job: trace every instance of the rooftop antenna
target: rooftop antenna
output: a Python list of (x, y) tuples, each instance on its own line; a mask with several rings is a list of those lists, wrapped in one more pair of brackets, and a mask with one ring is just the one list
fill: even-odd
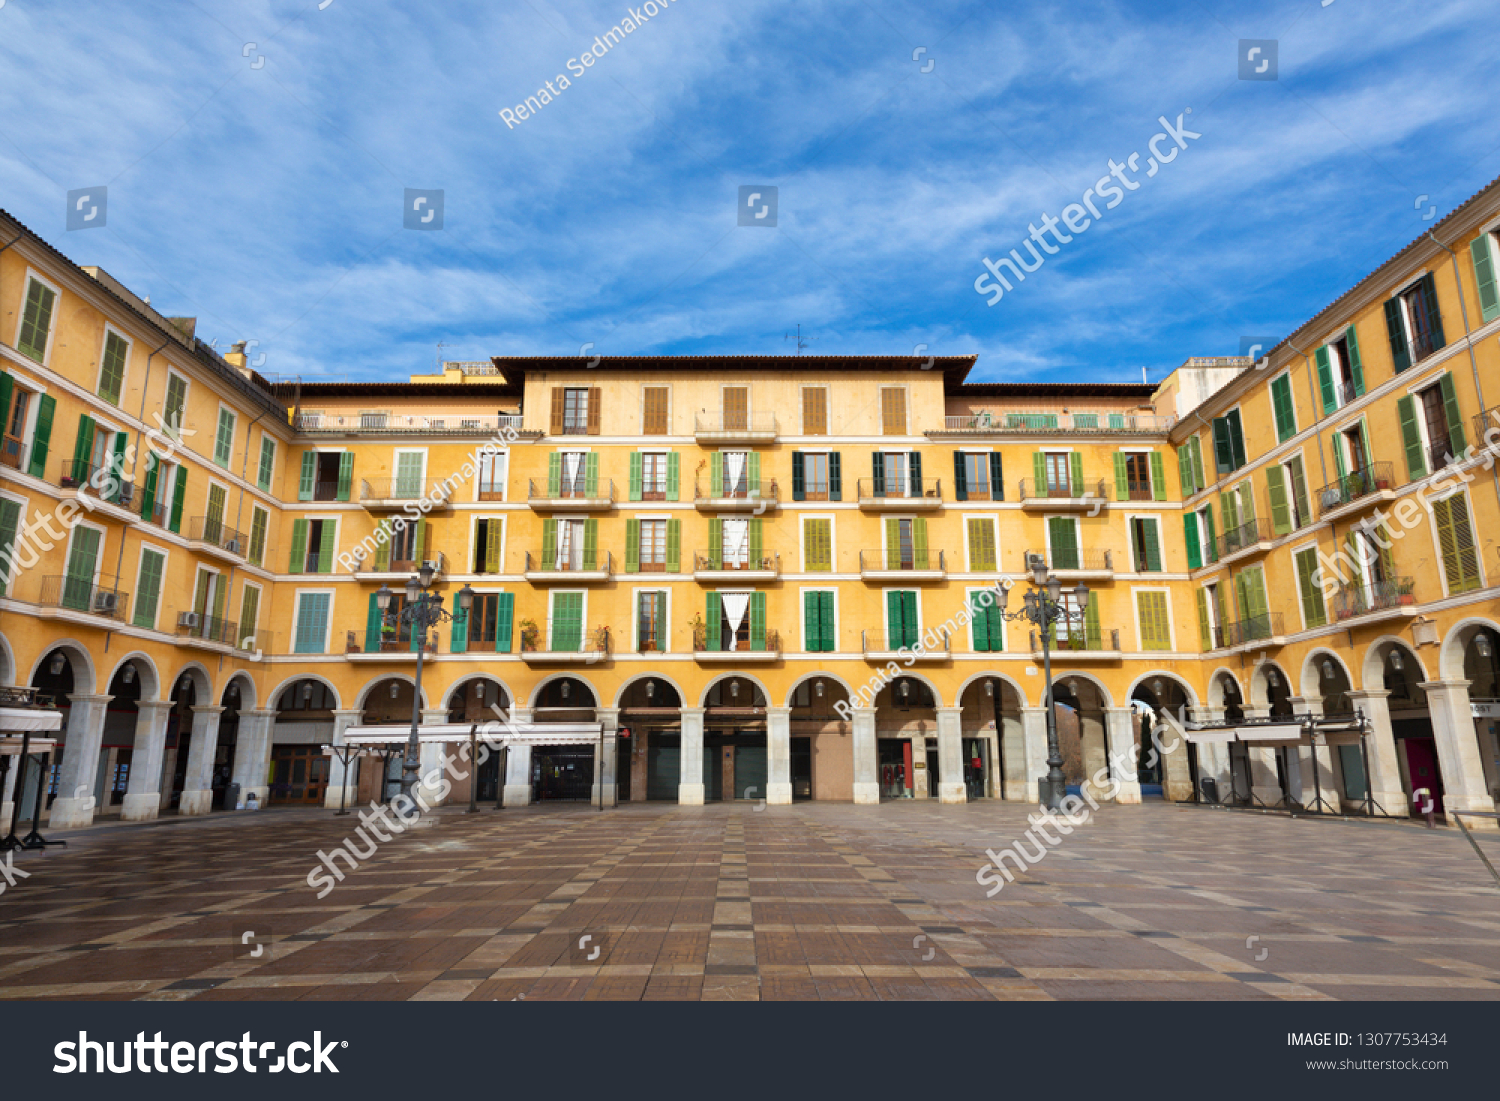
[[(800, 322), (796, 327), (795, 337), (797, 353), (800, 355), (807, 345), (807, 341), (802, 338), (800, 334)], [(788, 339), (793, 339), (793, 333), (784, 333), (784, 341)]]
[(1147, 368), (1144, 366), (1141, 367), (1142, 381), (1143, 384), (1147, 384), (1148, 380), (1147, 375)]
[(436, 344), (437, 352), (437, 357), (436, 366), (439, 373), (443, 371), (443, 356), (442, 349), (447, 346), (444, 342), (440, 341)]

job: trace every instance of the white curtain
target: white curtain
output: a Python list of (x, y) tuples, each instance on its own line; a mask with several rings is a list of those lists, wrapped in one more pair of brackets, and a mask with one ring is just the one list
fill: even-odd
[(745, 593), (726, 593), (721, 595), (721, 602), (724, 614), (731, 631), (731, 636), (737, 635), (748, 609), (751, 594)]
[(741, 489), (746, 465), (746, 454), (741, 452), (725, 452), (725, 487), (727, 493)]
[[(564, 453), (562, 457), (562, 476), (564, 492), (572, 492), (576, 489), (582, 489), (581, 473), (584, 468), (584, 455), (580, 453)], [(575, 488), (575, 479), (579, 483)]]
[(748, 560), (748, 537), (749, 521), (744, 519), (728, 519), (723, 521), (722, 535), (724, 560), (726, 565), (745, 566)]
[(555, 569), (582, 569), (583, 539), (583, 531), (584, 525), (582, 521), (560, 521), (557, 527), (557, 561)]

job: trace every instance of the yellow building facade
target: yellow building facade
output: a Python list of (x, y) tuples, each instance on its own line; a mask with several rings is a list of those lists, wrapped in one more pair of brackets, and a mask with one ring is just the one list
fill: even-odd
[[(424, 746), (424, 771), (471, 726), (504, 715), (503, 750), (455, 771), (450, 800), (843, 800), (1034, 800), (1047, 769), (1045, 681), (1036, 626), (1000, 615), (991, 596), (1008, 583), (1014, 613), (1037, 562), (1059, 576), (1071, 611), (1049, 644), (1069, 781), (1112, 777), (1117, 799), (1207, 799), (1405, 814), (1430, 796), (1440, 809), (1493, 810), (1500, 791), (1496, 538), (1500, 499), (1485, 420), (1500, 388), (1499, 188), (1485, 190), (1261, 359), (1188, 360), (1160, 386), (968, 383), (975, 357), (497, 357), (397, 383), (266, 383), (238, 347), (223, 356), (97, 269), (78, 268), (9, 218), (0, 259), (0, 559), (10, 564), (0, 605), (0, 683), (55, 700), (66, 715), (59, 760), (6, 771), (5, 814), (42, 809), (55, 827), (229, 808), (246, 801), (316, 805), (388, 797), (401, 773), (392, 750), (416, 716), (434, 739)], [(424, 634), (399, 620), (407, 581), (426, 565), (453, 618)], [(1359, 712), (1368, 737), (1266, 742), (1254, 730)], [(352, 738), (374, 747), (348, 769), (325, 749)]]

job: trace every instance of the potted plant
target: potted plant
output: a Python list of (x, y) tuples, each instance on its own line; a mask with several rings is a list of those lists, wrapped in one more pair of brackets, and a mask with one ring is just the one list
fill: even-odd
[(706, 628), (701, 614), (695, 613), (694, 618), (688, 622), (692, 633), (694, 651), (700, 651), (706, 649)]
[(609, 650), (609, 628), (605, 625), (599, 625), (591, 633), (592, 650), (597, 653), (606, 654)]
[(1399, 603), (1403, 605), (1407, 605), (1414, 604), (1415, 600), (1414, 593), (1414, 579), (1410, 578), (1404, 578), (1398, 582), (1397, 590)]
[(523, 652), (536, 650), (539, 639), (539, 628), (535, 620), (527, 618), (522, 620), (520, 624), (521, 632), (521, 648)]
[(397, 631), (396, 625), (390, 622), (383, 622), (381, 627), (379, 644), (381, 652), (390, 652), (394, 650)]

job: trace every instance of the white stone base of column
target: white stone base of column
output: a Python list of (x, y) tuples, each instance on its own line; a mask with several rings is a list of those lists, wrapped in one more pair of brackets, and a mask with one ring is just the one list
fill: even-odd
[(1142, 804), (1142, 795), (1139, 780), (1127, 780), (1117, 777), (1113, 782), (1118, 784), (1118, 790), (1115, 797), (1114, 802), (1118, 804)]
[(692, 806), (702, 806), (705, 802), (705, 785), (701, 783), (679, 783), (679, 805)]
[(247, 804), (252, 793), (256, 796), (257, 809), (262, 809), (267, 806), (269, 798), (269, 786), (260, 786), (258, 787), (242, 788), (239, 797), (241, 801)]
[(182, 816), (199, 816), (208, 814), (211, 810), (212, 798), (212, 790), (184, 790), (181, 794), (178, 813)]
[[(617, 804), (617, 784), (609, 784), (604, 786), (604, 805), (612, 807)], [(600, 786), (596, 784), (591, 787), (590, 803), (594, 806), (600, 806)]]
[(878, 782), (854, 782), (853, 787), (853, 803), (861, 805), (876, 805), (880, 803), (880, 790)]
[(1025, 796), (1020, 802), (1036, 804), (1040, 804), (1040, 786), (1038, 778), (1030, 778), (1025, 781)]
[(508, 807), (523, 807), (529, 805), (531, 801), (531, 786), (527, 784), (506, 784), (503, 793), (503, 806)]
[[(341, 805), (341, 788), (331, 786), (325, 789), (324, 809), (338, 810)], [(351, 787), (345, 790), (343, 806), (348, 807), (353, 806), (357, 797), (357, 789)], [(265, 797), (263, 793), (259, 799), (264, 806)]]
[(161, 797), (158, 793), (140, 795), (133, 795), (127, 794), (124, 798), (122, 805), (121, 819), (125, 821), (146, 821), (158, 818)]
[(789, 781), (784, 783), (768, 783), (766, 801), (767, 805), (791, 805), (793, 801), (792, 792), (792, 786)]
[(90, 797), (81, 798), (67, 797), (58, 797), (53, 801), (48, 819), (51, 829), (65, 829), (82, 828), (91, 825), (94, 817), (94, 800)]
[(938, 796), (941, 804), (963, 804), (967, 802), (966, 786), (962, 783), (940, 782), (938, 784)]
[(1252, 786), (1252, 796), (1255, 801), (1265, 806), (1274, 806), (1282, 802), (1285, 797), (1281, 789), (1277, 787)]
[[(1451, 811), (1480, 811), (1492, 814), (1496, 811), (1494, 800), (1484, 797), (1466, 799), (1445, 794), (1444, 799), (1445, 808)], [(1492, 818), (1480, 818), (1464, 816), (1463, 823), (1470, 831), (1485, 831), (1492, 832), (1500, 829), (1500, 820)], [(1457, 827), (1457, 820), (1453, 818), (1453, 824)]]

